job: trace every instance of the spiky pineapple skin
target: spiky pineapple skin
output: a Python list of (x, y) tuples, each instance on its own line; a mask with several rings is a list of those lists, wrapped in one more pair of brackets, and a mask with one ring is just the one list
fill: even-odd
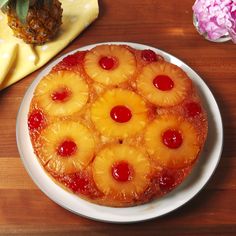
[(15, 10), (10, 7), (7, 9), (8, 23), (9, 27), (12, 29), (15, 36), (21, 39), (28, 44), (33, 44), (40, 45), (45, 43), (53, 39), (58, 32), (62, 23), (62, 15), (63, 9), (62, 11), (61, 3), (57, 0), (53, 0), (50, 8), (46, 5), (37, 3), (37, 1), (31, 6), (29, 8), (28, 14), (26, 19), (26, 23), (22, 23), (17, 16)]
[[(167, 193), (183, 182), (190, 172), (198, 158), (206, 139), (208, 126), (206, 113), (198, 95), (190, 79), (186, 76), (187, 84), (183, 99), (167, 106), (161, 106), (149, 101), (140, 91), (138, 84), (138, 77), (146, 67), (152, 67), (159, 63), (170, 65), (161, 58), (156, 62), (141, 61), (141, 51), (126, 47), (134, 56), (136, 61), (135, 74), (121, 83), (107, 84), (100, 83), (89, 76), (85, 69), (86, 56), (91, 50), (79, 52), (66, 58), (53, 68), (45, 80), (45, 85), (36, 88), (29, 112), (29, 116), (40, 110), (44, 116), (42, 124), (37, 129), (29, 129), (30, 135), (35, 152), (47, 172), (66, 189), (93, 203), (107, 206), (122, 207), (137, 205), (150, 201), (154, 198), (158, 198)], [(43, 153), (42, 148), (50, 149), (45, 143), (45, 132), (53, 144), (58, 135), (50, 135), (51, 126), (62, 123), (68, 124), (63, 129), (62, 133), (69, 128), (71, 122), (78, 123), (87, 129), (93, 138), (94, 144), (90, 145), (91, 156), (85, 164), (71, 167), (64, 158), (62, 163), (59, 157), (50, 163)], [(64, 111), (59, 114), (55, 114), (53, 109), (48, 109), (40, 97), (44, 97), (40, 93), (47, 90), (54, 91), (61, 81), (67, 81), (73, 89), (78, 86), (77, 82), (70, 83), (70, 73), (78, 75), (85, 85), (88, 96), (83, 105), (74, 112), (74, 106), (68, 106), (69, 113)], [(174, 123), (176, 129), (181, 127), (194, 135), (187, 139), (197, 147), (193, 154), (191, 150), (183, 151), (192, 155), (175, 157), (174, 153), (178, 154), (178, 150), (172, 150), (175, 161), (168, 157), (166, 161), (164, 154), (170, 153), (167, 147), (159, 151), (161, 144), (157, 144), (157, 127), (163, 127), (163, 123), (168, 124)], [(144, 180), (139, 181), (131, 187), (120, 187), (111, 175), (112, 161), (122, 160), (127, 161), (142, 173), (139, 177), (145, 176)], [(110, 112), (113, 107), (118, 105), (123, 105), (129, 108), (132, 112), (134, 119), (126, 123), (118, 123), (111, 119)], [(86, 135), (72, 127), (69, 133), (76, 136), (75, 140), (83, 140)], [(187, 110), (191, 102), (200, 107), (201, 113)], [(162, 186), (166, 176), (174, 181), (169, 187)], [(46, 79), (56, 74), (52, 84)], [(156, 155), (155, 145), (159, 146), (158, 152), (162, 157)], [(77, 92), (79, 98), (83, 93)], [(142, 159), (138, 158), (141, 152)], [(120, 50), (118, 45), (115, 50)], [(113, 153), (111, 158), (108, 153)], [(114, 187), (116, 182), (118, 188)]]

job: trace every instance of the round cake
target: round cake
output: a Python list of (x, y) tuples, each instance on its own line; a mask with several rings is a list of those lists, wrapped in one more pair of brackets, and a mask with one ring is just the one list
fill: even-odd
[(206, 140), (208, 125), (206, 113), (192, 81), (181, 68), (167, 61), (151, 49), (139, 50), (126, 45), (106, 45), (97, 46), (87, 51), (79, 51), (66, 57), (55, 66), (45, 77), (41, 79), (34, 92), (28, 116), (28, 127), (34, 151), (43, 168), (56, 183), (67, 190), (91, 202), (107, 206), (124, 207), (142, 204), (161, 197), (176, 188), (188, 176), (197, 160)]

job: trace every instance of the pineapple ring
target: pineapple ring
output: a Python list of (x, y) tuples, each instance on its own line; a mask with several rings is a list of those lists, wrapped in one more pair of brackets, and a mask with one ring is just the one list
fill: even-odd
[[(37, 87), (35, 92), (35, 96), (38, 102), (38, 105), (48, 112), (54, 116), (66, 116), (71, 115), (76, 112), (82, 109), (87, 102), (88, 98), (88, 86), (83, 78), (77, 73), (69, 71), (60, 71), (51, 73), (42, 79)], [(61, 91), (62, 89), (68, 91), (68, 98), (64, 101), (56, 101), (52, 99), (53, 92)]]
[[(37, 153), (42, 163), (48, 170), (53, 172), (57, 174), (67, 174), (76, 172), (86, 167), (91, 161), (94, 155), (95, 142), (92, 134), (86, 127), (81, 124), (77, 122), (69, 121), (61, 121), (52, 124), (42, 131), (39, 141), (37, 149)], [(71, 155), (66, 157), (59, 155), (57, 150), (61, 143), (68, 140), (73, 141), (77, 147), (77, 151)]]
[[(113, 146), (102, 149), (97, 155), (92, 165), (92, 171), (94, 180), (96, 185), (99, 190), (105, 194), (116, 199), (124, 200), (128, 201), (132, 201), (135, 196), (144, 192), (149, 185), (150, 184), (149, 175), (151, 171), (151, 166), (150, 161), (147, 155), (139, 150), (131, 146), (127, 145), (119, 145), (113, 145)], [(132, 178), (130, 180), (122, 182), (118, 181), (113, 177), (112, 172), (112, 166), (115, 164), (123, 161), (127, 162), (131, 166), (133, 170)]]
[[(91, 78), (97, 82), (107, 85), (115, 85), (126, 81), (131, 78), (134, 74), (136, 70), (136, 60), (133, 54), (125, 47), (114, 45), (101, 45), (94, 48), (86, 54), (84, 62), (84, 67), (86, 72)], [(103, 57), (114, 58), (116, 62), (116, 66), (110, 70), (106, 70), (102, 68), (99, 64), (99, 62)]]
[[(106, 136), (112, 137), (125, 138), (129, 136), (133, 135), (145, 128), (148, 121), (146, 104), (142, 98), (134, 92), (128, 90), (120, 89), (113, 89), (106, 92), (92, 105), (91, 112), (91, 118), (95, 126), (100, 133)], [(131, 119), (127, 122), (123, 123), (116, 122), (111, 118), (110, 113), (113, 107), (123, 105), (131, 111), (132, 115)]]
[[(148, 152), (153, 159), (158, 162), (161, 166), (169, 168), (180, 168), (185, 167), (192, 164), (197, 157), (200, 151), (201, 143), (200, 139), (198, 136), (197, 132), (193, 126), (189, 122), (185, 121), (182, 117), (172, 116), (165, 116), (165, 115), (156, 119), (148, 126), (144, 136), (147, 149)], [(179, 132), (182, 137), (182, 141), (181, 145), (177, 148), (168, 148), (163, 142), (163, 133), (168, 130), (175, 130)]]
[[(175, 65), (167, 62), (156, 62), (149, 64), (143, 68), (143, 70), (137, 79), (137, 87), (140, 94), (144, 96), (147, 100), (156, 105), (165, 107), (177, 105), (183, 101), (187, 96), (190, 91), (191, 87), (191, 81), (183, 70)], [(153, 85), (153, 81), (158, 75), (162, 75), (170, 77), (174, 84), (174, 86), (171, 90), (163, 91), (158, 89)]]

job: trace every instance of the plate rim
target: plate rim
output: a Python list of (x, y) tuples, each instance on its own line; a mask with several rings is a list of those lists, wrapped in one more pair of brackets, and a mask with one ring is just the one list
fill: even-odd
[[(215, 98), (213, 94), (210, 89), (202, 78), (189, 66), (185, 62), (181, 60), (169, 53), (160, 49), (147, 45), (138, 43), (128, 42), (101, 42), (80, 47), (76, 49), (64, 54), (47, 65), (34, 79), (27, 89), (21, 102), (20, 106), (18, 110), (16, 122), (16, 141), (21, 160), (27, 172), (38, 188), (50, 199), (56, 203), (60, 206), (77, 215), (83, 216), (83, 217), (103, 222), (114, 223), (129, 223), (140, 222), (152, 219), (163, 216), (178, 209), (187, 203), (195, 197), (205, 186), (211, 178), (215, 172), (221, 158), (223, 147), (223, 136), (224, 136), (222, 119), (219, 107)], [(212, 168), (210, 175), (205, 180), (201, 187), (196, 190), (190, 197), (182, 203), (177, 205), (172, 209), (168, 211), (158, 215), (154, 214), (146, 217), (144, 216), (135, 217), (128, 219), (124, 219), (118, 216), (118, 218), (114, 219), (109, 219), (104, 216), (92, 216), (88, 214), (79, 212), (72, 209), (67, 206), (56, 200), (44, 189), (36, 178), (31, 169), (29, 168), (29, 164), (24, 157), (20, 143), (20, 128), (21, 112), (25, 103), (26, 97), (33, 93), (35, 88), (44, 75), (48, 73), (50, 69), (65, 57), (78, 51), (88, 50), (98, 45), (105, 45), (110, 44), (127, 45), (132, 47), (141, 49), (148, 48), (162, 54), (164, 58), (168, 57), (174, 60), (181, 62), (184, 67), (190, 71), (196, 77), (197, 81), (203, 85), (205, 90), (211, 95), (211, 99), (214, 103), (215, 108), (217, 109), (219, 122), (217, 127), (219, 132), (220, 150), (219, 148), (217, 160)], [(98, 206), (102, 208), (107, 208), (118, 209), (132, 209), (133, 207), (118, 208)], [(85, 201), (85, 203), (90, 204), (89, 202)], [(92, 204), (93, 205), (97, 206), (96, 204)], [(147, 203), (143, 205), (150, 204)], [(41, 167), (40, 163), (38, 163), (40, 166)], [(79, 198), (78, 196), (75, 197)], [(193, 80), (193, 78), (190, 79)], [(47, 175), (47, 173), (44, 174)]]

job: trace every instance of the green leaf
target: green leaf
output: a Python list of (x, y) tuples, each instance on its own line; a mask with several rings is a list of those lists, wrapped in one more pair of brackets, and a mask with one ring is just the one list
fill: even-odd
[(18, 0), (16, 3), (16, 12), (19, 19), (22, 23), (26, 23), (26, 19), (28, 12), (29, 8), (29, 4), (30, 0)]
[(0, 9), (1, 9), (11, 0), (0, 0)]

